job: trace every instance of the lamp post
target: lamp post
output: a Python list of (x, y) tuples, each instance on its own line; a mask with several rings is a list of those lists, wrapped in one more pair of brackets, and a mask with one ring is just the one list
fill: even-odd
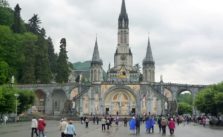
[(15, 113), (16, 111), (15, 123), (17, 120), (17, 99), (19, 96), (19, 94), (15, 93), (14, 95), (16, 98), (16, 106)]

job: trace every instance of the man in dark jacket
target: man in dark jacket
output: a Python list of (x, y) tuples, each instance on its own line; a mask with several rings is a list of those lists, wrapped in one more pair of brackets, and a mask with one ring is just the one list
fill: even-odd
[(139, 135), (140, 133), (140, 118), (141, 117), (137, 116), (136, 121), (136, 135)]

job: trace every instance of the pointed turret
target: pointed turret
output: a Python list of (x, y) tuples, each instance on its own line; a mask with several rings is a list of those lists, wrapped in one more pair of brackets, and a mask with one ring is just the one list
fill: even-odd
[(146, 82), (155, 82), (155, 63), (153, 59), (151, 47), (150, 43), (150, 39), (148, 37), (148, 42), (146, 56), (143, 61), (143, 81)]
[(101, 59), (100, 59), (98, 47), (97, 40), (97, 38), (96, 38), (94, 50), (92, 60), (92, 62), (90, 63), (94, 64), (98, 64), (102, 65), (103, 64)]
[(122, 0), (121, 12), (119, 16), (118, 22), (119, 26), (118, 24), (119, 29), (124, 28), (122, 29), (127, 29), (128, 27), (129, 19), (128, 21), (128, 16), (126, 11), (125, 0)]
[(154, 62), (151, 48), (150, 44), (150, 40), (148, 37), (148, 42), (147, 49), (146, 56), (143, 61), (143, 64), (150, 64), (154, 65)]
[(102, 67), (103, 63), (101, 59), (100, 59), (98, 47), (97, 40), (97, 38), (96, 38), (94, 50), (92, 59), (91, 63), (90, 72), (91, 82), (101, 82), (103, 79), (103, 71)]

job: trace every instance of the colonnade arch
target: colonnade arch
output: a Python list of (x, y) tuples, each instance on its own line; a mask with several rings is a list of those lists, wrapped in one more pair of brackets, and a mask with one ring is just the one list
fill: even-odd
[(52, 95), (52, 107), (53, 115), (58, 115), (62, 114), (62, 113), (64, 110), (64, 106), (67, 99), (67, 97), (64, 91), (60, 89), (55, 89), (57, 90), (53, 90)]
[(46, 99), (46, 95), (44, 91), (40, 89), (39, 89), (35, 91), (34, 90), (35, 95), (34, 106), (32, 108), (32, 112), (36, 112), (45, 113), (45, 109)]

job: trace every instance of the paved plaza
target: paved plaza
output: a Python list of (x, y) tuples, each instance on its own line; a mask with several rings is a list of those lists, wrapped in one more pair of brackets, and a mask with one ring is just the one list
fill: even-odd
[[(77, 130), (77, 137), (132, 137), (137, 135), (131, 135), (128, 129), (129, 128), (123, 127), (122, 123), (118, 126), (114, 125), (111, 127), (109, 131), (102, 132), (101, 129), (101, 125), (93, 125), (91, 121), (88, 129), (86, 129), (79, 121), (74, 123)], [(174, 137), (222, 137), (223, 135), (223, 128), (215, 128), (203, 127), (199, 125), (189, 124), (191, 125), (181, 125), (176, 127), (175, 133)], [(1, 125), (0, 128), (0, 137), (30, 137), (31, 130), (30, 125), (31, 122), (22, 122), (18, 123), (11, 123), (5, 126)], [(59, 122), (57, 121), (47, 121), (47, 125), (46, 132), (47, 137), (60, 137), (60, 133), (58, 129)], [(141, 132), (139, 136), (142, 137), (149, 137), (147, 136), (156, 137), (161, 137), (162, 135), (158, 133), (158, 129), (157, 125), (156, 125), (154, 134), (149, 134), (149, 135), (145, 133), (145, 127), (143, 123), (141, 126)], [(166, 136), (170, 136), (168, 130)]]

